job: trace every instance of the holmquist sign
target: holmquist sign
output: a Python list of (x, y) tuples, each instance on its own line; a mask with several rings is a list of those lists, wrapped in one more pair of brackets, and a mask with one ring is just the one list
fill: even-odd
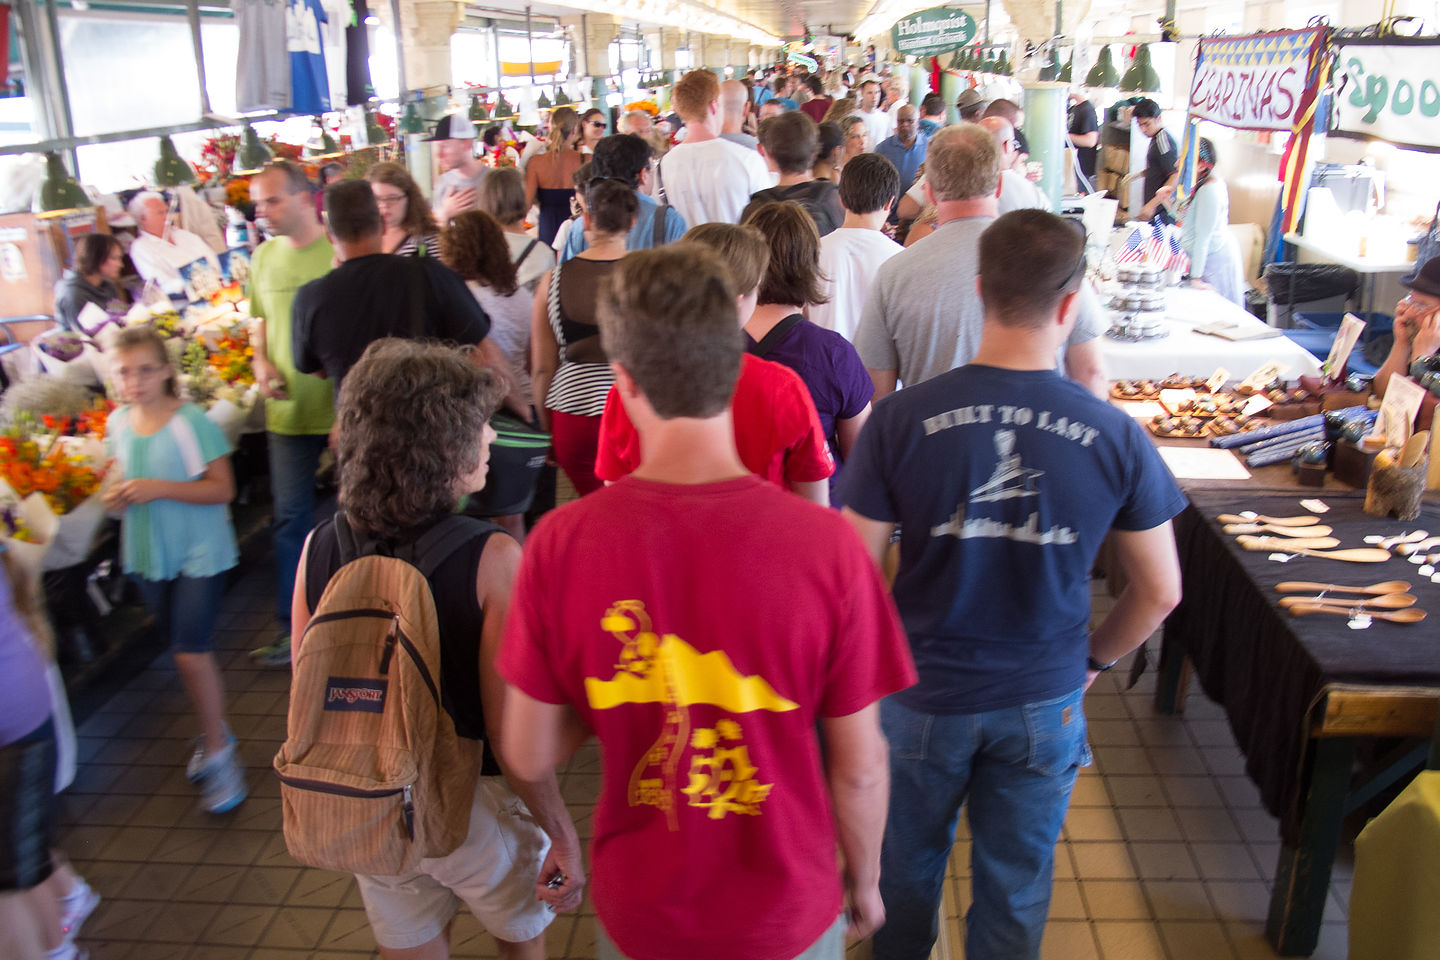
[(936, 7), (916, 12), (896, 22), (892, 28), (892, 47), (901, 53), (918, 56), (933, 56), (952, 51), (969, 43), (976, 36), (977, 28), (974, 18), (965, 11), (950, 7)]

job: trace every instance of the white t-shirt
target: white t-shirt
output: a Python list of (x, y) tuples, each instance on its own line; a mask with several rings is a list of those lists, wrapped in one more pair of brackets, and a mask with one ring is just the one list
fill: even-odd
[(141, 231), (130, 247), (129, 254), (138, 273), (146, 280), (154, 279), (167, 294), (176, 295), (184, 293), (184, 283), (179, 271), (181, 267), (201, 258), (206, 258), (218, 274), (220, 269), (218, 260), (213, 250), (197, 234), (174, 226), (169, 232), (169, 242), (154, 235)]
[(893, 116), (884, 110), (866, 111), (862, 109), (856, 112), (865, 124), (870, 138), (870, 147), (872, 151), (885, 139), (893, 133)]
[(434, 182), (432, 208), (438, 210), (449, 194), (467, 189), (477, 190), (477, 199), (469, 209), (474, 209), (478, 201), (478, 190), (489, 168), (481, 164), (476, 174), (472, 177), (468, 177), (458, 168), (451, 169), (439, 175)]
[(717, 138), (698, 142), (685, 142), (670, 150), (660, 163), (667, 201), (683, 216), (690, 228), (708, 222), (737, 223), (752, 194), (771, 186), (771, 176), (764, 162), (757, 153), (725, 139)]
[(860, 320), (872, 280), (881, 265), (904, 248), (878, 230), (840, 227), (820, 239), (819, 266), (821, 274), (829, 280), (823, 285), (830, 302), (808, 307), (807, 318), (815, 324), (838, 332), (851, 341)]
[(1001, 186), (998, 202), (998, 210), (1001, 215), (1018, 209), (1040, 209), (1053, 212), (1048, 199), (1039, 188), (1024, 175), (1014, 170), (1006, 169), (1001, 172)]

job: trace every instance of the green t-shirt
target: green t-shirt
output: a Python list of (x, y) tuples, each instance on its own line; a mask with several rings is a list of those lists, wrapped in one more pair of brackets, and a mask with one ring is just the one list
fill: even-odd
[(257, 248), (253, 256), (248, 288), (251, 314), (264, 320), (268, 357), (284, 379), (288, 400), (266, 400), (266, 428), (271, 432), (287, 435), (327, 434), (334, 421), (333, 386), (328, 380), (299, 372), (294, 365), (292, 338), (292, 305), (295, 295), (301, 286), (331, 271), (334, 254), (330, 241), (323, 235), (307, 246), (296, 250), (285, 238), (271, 239)]

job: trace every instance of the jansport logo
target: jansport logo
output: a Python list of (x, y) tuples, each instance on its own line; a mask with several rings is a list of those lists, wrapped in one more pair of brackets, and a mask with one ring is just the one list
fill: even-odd
[(330, 677), (328, 681), (324, 706), (326, 710), (382, 713), (389, 681), (359, 678)]

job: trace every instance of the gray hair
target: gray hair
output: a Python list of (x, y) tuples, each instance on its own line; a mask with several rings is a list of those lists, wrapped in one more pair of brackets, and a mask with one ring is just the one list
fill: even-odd
[(137, 221), (144, 215), (146, 203), (150, 200), (155, 199), (168, 206), (168, 202), (161, 192), (150, 190), (143, 190), (135, 195), (129, 202), (126, 209), (129, 215)]

